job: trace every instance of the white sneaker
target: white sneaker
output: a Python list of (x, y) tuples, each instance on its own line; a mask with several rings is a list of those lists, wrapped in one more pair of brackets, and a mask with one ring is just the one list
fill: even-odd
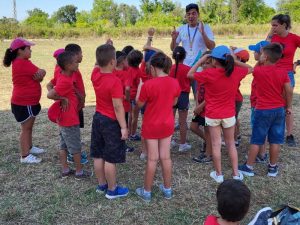
[(171, 141), (171, 146), (172, 148), (177, 146), (178, 144), (173, 138)]
[(144, 160), (142, 161), (147, 160), (147, 155), (145, 153), (141, 153), (140, 156), (140, 160)]
[(212, 171), (210, 174), (210, 177), (214, 179), (217, 183), (222, 183), (224, 180), (224, 176), (222, 175), (218, 175), (217, 176), (216, 171)]
[(34, 146), (30, 149), (30, 153), (33, 154), (40, 154), (45, 153), (45, 150)]
[(191, 149), (191, 145), (190, 145), (186, 143), (184, 144), (180, 144), (179, 147), (179, 152), (186, 152), (190, 150)]
[(31, 154), (30, 153), (27, 157), (23, 158), (21, 156), (20, 162), (22, 163), (26, 163), (30, 164), (35, 163), (39, 163), (43, 160), (41, 158), (37, 158), (37, 157)]
[(244, 177), (242, 173), (240, 172), (238, 172), (238, 176), (233, 176), (233, 179), (242, 181)]

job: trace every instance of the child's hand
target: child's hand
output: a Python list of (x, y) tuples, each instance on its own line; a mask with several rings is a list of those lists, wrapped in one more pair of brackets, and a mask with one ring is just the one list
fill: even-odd
[(199, 104), (194, 110), (194, 115), (200, 115), (200, 114), (203, 110), (204, 109), (204, 105), (203, 104)]
[(125, 140), (128, 139), (128, 129), (126, 128), (121, 128), (121, 140)]
[(179, 34), (178, 30), (177, 32), (175, 27), (174, 25), (173, 30), (171, 34), (172, 39), (175, 40), (176, 40)]
[(286, 108), (286, 116), (290, 116), (292, 113), (292, 108)]
[(155, 32), (155, 29), (152, 27), (148, 29), (148, 35), (149, 37), (153, 37)]
[(112, 45), (113, 47), (113, 43), (112, 39), (108, 38), (106, 42), (106, 44)]
[(42, 70), (38, 70), (33, 76), (33, 80), (35, 80), (41, 82), (45, 76), (45, 72)]
[(68, 110), (69, 106), (69, 100), (67, 98), (63, 98), (62, 100), (61, 98), (61, 108), (63, 112), (66, 112)]

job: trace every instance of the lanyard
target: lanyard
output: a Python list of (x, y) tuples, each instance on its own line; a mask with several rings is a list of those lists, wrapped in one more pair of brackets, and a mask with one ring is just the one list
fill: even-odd
[(198, 28), (197, 30), (198, 26), (198, 24), (197, 22), (197, 26), (196, 26), (192, 40), (191, 41), (189, 26), (188, 24), (188, 33), (189, 41), (190, 51), (192, 51), (192, 50), (194, 39), (196, 35)]

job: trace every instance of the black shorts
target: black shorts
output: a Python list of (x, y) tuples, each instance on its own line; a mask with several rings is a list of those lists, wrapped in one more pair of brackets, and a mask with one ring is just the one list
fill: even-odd
[(81, 109), (78, 113), (79, 116), (80, 126), (78, 127), (83, 128), (84, 128), (84, 116), (83, 109)]
[(93, 116), (92, 128), (91, 139), (91, 149), (90, 153), (92, 158), (101, 158), (105, 161), (112, 163), (121, 163), (125, 162), (126, 156), (126, 148), (125, 141), (121, 139), (121, 130), (118, 121), (112, 119), (97, 112)]
[(144, 104), (144, 106), (139, 110), (141, 110), (141, 114), (144, 115), (146, 109), (146, 105), (148, 104)]
[(177, 104), (173, 107), (176, 109), (181, 110), (188, 110), (189, 108), (189, 93), (187, 92), (181, 92), (180, 96), (179, 96)]
[(32, 117), (36, 117), (39, 113), (41, 109), (41, 105), (40, 104), (34, 105), (22, 106), (11, 103), (11, 110), (15, 117), (16, 121), (20, 123), (24, 123), (26, 121), (30, 118)]
[(192, 121), (193, 122), (198, 123), (199, 126), (207, 126), (205, 122), (205, 118), (198, 115), (197, 116), (193, 116)]

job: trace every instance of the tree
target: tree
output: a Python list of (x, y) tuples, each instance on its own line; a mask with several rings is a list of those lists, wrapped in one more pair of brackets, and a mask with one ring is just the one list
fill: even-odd
[(92, 12), (92, 16), (95, 21), (99, 21), (101, 20), (105, 22), (105, 21), (109, 21), (110, 22), (116, 27), (120, 18), (119, 14), (118, 5), (113, 2), (113, 0), (94, 0)]
[(35, 26), (45, 26), (49, 25), (49, 23), (48, 19), (49, 15), (45, 12), (38, 8), (34, 8), (33, 10), (29, 10), (27, 11), (28, 15), (29, 16), (25, 19), (24, 24)]
[(227, 1), (219, 0), (203, 0), (199, 2), (200, 8), (200, 12), (202, 20), (207, 23), (217, 24), (218, 23), (229, 23), (230, 21), (230, 15), (229, 11), (230, 11), (228, 2)]
[(278, 11), (285, 14), (289, 14), (290, 15), (292, 20), (295, 21), (300, 21), (300, 0), (291, 0), (287, 1), (282, 1), (282, 4), (279, 5)]
[(67, 23), (71, 25), (75, 24), (77, 19), (76, 17), (76, 13), (77, 7), (76, 7), (73, 5), (67, 5), (58, 9), (58, 11), (54, 13), (53, 17), (56, 22), (63, 23)]
[(129, 24), (134, 25), (136, 22), (139, 16), (139, 13), (136, 7), (134, 6), (130, 6), (126, 4), (121, 4), (118, 6), (119, 16), (119, 22), (124, 26), (125, 24), (125, 26)]

